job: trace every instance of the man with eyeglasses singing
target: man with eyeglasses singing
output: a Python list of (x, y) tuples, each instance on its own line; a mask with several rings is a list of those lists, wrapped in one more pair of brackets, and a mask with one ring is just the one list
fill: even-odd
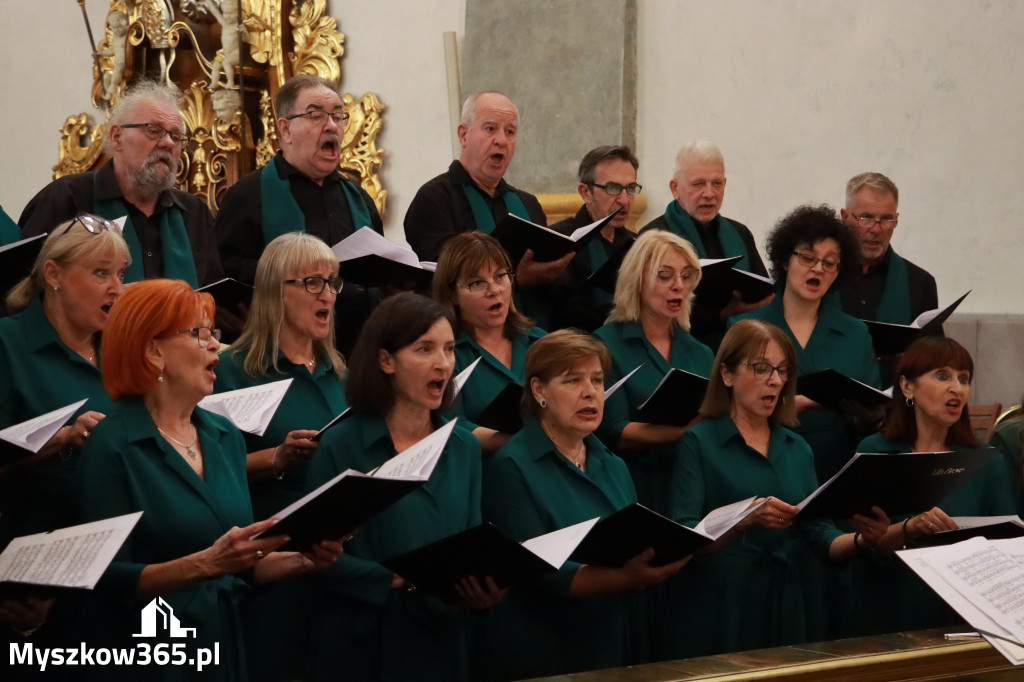
[(620, 211), (601, 231), (600, 237), (589, 241), (570, 263), (566, 276), (556, 280), (556, 286), (562, 290), (557, 298), (561, 305), (556, 320), (556, 328), (574, 327), (591, 332), (603, 325), (612, 306), (613, 279), (610, 287), (604, 288), (591, 282), (590, 276), (611, 258), (621, 258), (636, 238), (636, 234), (626, 227), (634, 198), (642, 190), (637, 181), (638, 159), (629, 147), (604, 145), (589, 151), (580, 162), (578, 173), (579, 183), (577, 189), (584, 203), (575, 216), (550, 225), (551, 229), (568, 234), (579, 228), (604, 218), (615, 211)]
[(841, 210), (841, 218), (853, 231), (860, 245), (860, 267), (846, 274), (840, 283), (840, 295), (843, 311), (860, 319), (899, 324), (909, 324), (921, 313), (938, 307), (936, 279), (925, 270), (896, 254), (889, 244), (898, 221), (898, 187), (882, 173), (867, 172), (856, 175), (847, 182), (845, 208)]
[[(313, 234), (332, 246), (362, 227), (369, 227), (383, 235), (382, 220), (372, 199), (359, 185), (339, 172), (344, 135), (348, 119), (337, 85), (324, 77), (305, 74), (292, 77), (276, 92), (275, 103), (280, 150), (271, 162), (239, 179), (225, 194), (215, 222), (221, 257), (227, 275), (251, 285), (254, 281), (257, 263), (266, 245), (281, 234), (298, 231)], [(358, 332), (376, 300), (375, 296), (350, 281), (337, 299), (337, 344), (344, 354), (351, 350)]]
[(132, 257), (124, 282), (160, 277), (186, 280), (193, 288), (210, 283), (223, 277), (213, 229), (213, 216), (205, 203), (193, 194), (173, 188), (181, 165), (181, 152), (188, 143), (188, 137), (180, 111), (180, 94), (174, 86), (143, 80), (121, 95), (111, 112), (106, 134), (105, 150), (113, 159), (97, 171), (78, 173), (56, 179), (38, 193), (26, 206), (19, 220), (23, 238), (45, 233), (84, 211), (112, 220), (127, 216), (123, 233)]
[[(677, 154), (675, 171), (669, 186), (674, 200), (668, 204), (665, 213), (643, 227), (640, 232), (650, 229), (667, 229), (690, 241), (701, 259), (717, 259), (741, 256), (734, 268), (763, 276), (768, 274), (749, 229), (743, 224), (720, 215), (726, 184), (723, 155), (716, 145), (706, 141), (696, 141), (683, 146)], [(737, 292), (719, 292), (699, 291), (691, 312), (691, 333), (713, 349), (717, 348), (726, 329), (726, 323), (730, 316), (747, 312), (767, 304), (772, 297), (753, 303), (745, 303)]]

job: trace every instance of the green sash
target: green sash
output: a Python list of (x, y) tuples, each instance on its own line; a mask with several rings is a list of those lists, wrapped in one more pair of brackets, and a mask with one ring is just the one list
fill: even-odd
[(883, 293), (874, 317), (876, 321), (905, 325), (910, 324), (913, 320), (909, 291), (909, 279), (906, 261), (901, 257), (890, 247), (888, 257), (888, 268)]
[[(494, 218), (489, 206), (484, 192), (471, 183), (466, 183), (462, 185), (462, 190), (469, 202), (475, 224), (478, 230), (489, 235), (495, 229), (496, 225)], [(508, 190), (501, 197), (508, 212), (525, 220), (531, 219), (524, 205), (514, 190)]]
[(0, 208), (0, 245), (9, 244), (21, 240), (20, 229), (16, 223)]
[[(305, 216), (292, 194), (289, 181), (278, 174), (274, 160), (270, 160), (260, 172), (262, 230), (265, 245), (277, 237), (290, 232), (305, 232)], [(341, 186), (348, 204), (354, 232), (364, 226), (373, 228), (370, 214), (356, 186), (344, 177), (340, 177)]]
[[(708, 258), (707, 252), (694, 221), (679, 205), (677, 201), (673, 200), (668, 205), (664, 214), (666, 220), (670, 227), (672, 232), (690, 241), (697, 253), (699, 258)], [(746, 248), (735, 226), (727, 219), (719, 214), (718, 219), (719, 228), (718, 233), (725, 257), (743, 256), (734, 266), (738, 270), (750, 271), (749, 260)]]
[[(199, 286), (195, 265), (190, 242), (181, 213), (175, 204), (164, 208), (160, 212), (160, 223), (159, 230), (161, 242), (163, 268), (162, 277), (184, 280), (194, 288)], [(131, 257), (131, 262), (126, 270), (125, 283), (145, 280), (141, 242), (133, 226), (127, 204), (122, 198), (101, 199), (94, 194), (94, 213), (110, 220), (126, 217), (122, 235), (127, 243)]]

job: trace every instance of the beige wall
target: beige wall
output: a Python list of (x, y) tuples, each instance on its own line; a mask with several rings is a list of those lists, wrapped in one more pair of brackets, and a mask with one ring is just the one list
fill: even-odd
[[(639, 0), (638, 154), (651, 218), (670, 200), (667, 186), (675, 147), (692, 138), (710, 138), (724, 148), (729, 181), (724, 213), (749, 225), (760, 241), (777, 217), (801, 202), (840, 203), (846, 178), (865, 169), (888, 173), (901, 188), (901, 222), (893, 243), (903, 254), (936, 274), (943, 303), (972, 288), (961, 310), (971, 313), (1024, 313), (1020, 262), (1024, 255), (1019, 194), (1024, 182), (1024, 138), (1020, 132), (1024, 69), (1024, 3), (1007, 0), (864, 0), (855, 4), (831, 0), (721, 0), (712, 4), (685, 0)], [(463, 32), (465, 0), (384, 0), (363, 4), (332, 1), (330, 10), (347, 36), (343, 88), (357, 95), (373, 89), (388, 106), (378, 144), (387, 151), (381, 178), (390, 192), (387, 225), (391, 238), (401, 239), (401, 219), (418, 185), (446, 168), (451, 150), (441, 33)], [(48, 180), (57, 155), (58, 129), (67, 115), (87, 110), (90, 75), (89, 50), (80, 13), (75, 3), (44, 0), (4, 9), (0, 45), (0, 146), (3, 156), (0, 202), (15, 218), (32, 194)], [(94, 0), (88, 3), (94, 31), (100, 33), (106, 5)], [(529, 144), (528, 127), (520, 144)]]

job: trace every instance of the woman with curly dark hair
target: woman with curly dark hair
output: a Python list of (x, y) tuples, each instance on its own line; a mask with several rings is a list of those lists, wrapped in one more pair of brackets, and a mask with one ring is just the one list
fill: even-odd
[[(834, 282), (858, 265), (858, 245), (851, 231), (839, 219), (830, 206), (799, 206), (781, 219), (768, 236), (767, 251), (772, 273), (781, 290), (771, 304), (732, 319), (762, 319), (783, 329), (796, 347), (799, 376), (830, 368), (866, 384), (877, 387), (880, 382), (880, 372), (867, 328), (862, 322), (842, 312), (838, 306), (824, 299)], [(852, 416), (825, 408), (803, 396), (797, 395), (800, 425), (797, 431), (811, 444), (819, 481), (825, 481), (847, 462), (863, 434), (859, 433)]]

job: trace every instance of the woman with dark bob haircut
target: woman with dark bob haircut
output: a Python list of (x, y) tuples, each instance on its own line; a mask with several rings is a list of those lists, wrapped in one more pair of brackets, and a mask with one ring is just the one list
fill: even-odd
[(442, 304), (456, 320), (455, 374), (461, 372), (476, 360), (480, 361), (460, 391), (449, 414), (466, 418), (485, 452), (492, 453), (505, 444), (511, 434), (471, 424), (509, 383), (523, 385), (525, 356), (530, 345), (546, 333), (517, 310), (512, 296), (515, 271), (505, 251), (496, 239), (480, 232), (472, 231), (458, 234), (447, 241), (439, 257), (433, 280), (434, 298)]
[[(811, 450), (804, 439), (786, 427), (796, 424), (795, 385), (797, 354), (789, 337), (778, 327), (760, 320), (740, 320), (728, 330), (717, 354), (700, 414), (708, 418), (683, 435), (671, 490), (671, 510), (673, 519), (692, 527), (713, 510), (752, 496), (768, 500), (696, 559), (686, 574), (664, 586), (662, 599), (657, 600), (658, 659), (682, 658), (819, 640), (825, 636), (821, 589), (827, 566), (821, 559), (842, 560), (876, 543), (889, 527), (889, 520), (878, 508), (874, 517), (855, 516), (853, 522), (859, 533), (844, 533), (829, 521), (803, 519), (794, 505), (818, 487)], [(731, 608), (725, 606), (721, 595), (729, 593)]]
[[(466, 638), (467, 615), (428, 595), (411, 593), (405, 580), (380, 562), (480, 524), (481, 447), (472, 434), (456, 425), (428, 482), (364, 524), (346, 547), (346, 553), (328, 572), (319, 622), (314, 629), (313, 679), (336, 680), (342, 670), (344, 678), (370, 682), (377, 680), (465, 680), (469, 678)], [(367, 473), (434, 432), (447, 421), (439, 413), (450, 401), (455, 342), (450, 315), (439, 303), (417, 294), (403, 293), (384, 300), (369, 317), (350, 356), (346, 395), (353, 415), (325, 434), (310, 466), (309, 487), (313, 488), (349, 469)], [(488, 607), (504, 595), (488, 577), (482, 585), (471, 577), (457, 587), (466, 602), (477, 610)]]
[[(603, 445), (594, 433), (602, 417), (604, 402), (604, 375), (610, 365), (609, 351), (598, 339), (574, 330), (558, 330), (535, 342), (527, 354), (523, 405), (526, 415), (523, 428), (498, 452), (489, 467), (485, 481), (484, 516), (519, 542), (599, 516), (607, 516), (637, 501), (626, 464)], [(556, 572), (529, 586), (514, 590), (507, 601), (489, 613), (484, 659), (489, 667), (485, 679), (517, 679), (620, 666), (646, 659), (646, 614), (646, 595), (636, 592), (659, 583), (679, 571), (689, 557), (667, 565), (652, 567), (653, 551), (649, 549), (615, 569), (567, 562)]]
[[(941, 337), (924, 337), (914, 342), (901, 356), (896, 369), (897, 382), (888, 418), (881, 432), (865, 438), (858, 447), (859, 452), (890, 453), (954, 451), (980, 447), (969, 424), (968, 401), (974, 366), (968, 351), (955, 340)], [(870, 561), (866, 559), (856, 564), (851, 618), (852, 636), (941, 627), (963, 621), (897, 558)], [(881, 543), (893, 549), (911, 545), (922, 536), (956, 528), (954, 517), (1011, 515), (1016, 513), (1011, 485), (1006, 476), (1007, 464), (1004, 453), (996, 451), (984, 467), (961, 484), (934, 509), (896, 522)]]
[[(246, 446), (239, 431), (228, 421), (195, 406), (213, 390), (220, 332), (212, 327), (214, 303), (209, 294), (196, 292), (182, 280), (153, 279), (132, 284), (112, 308), (102, 341), (104, 385), (118, 407), (96, 426), (83, 451), (79, 475), (81, 506), (85, 522), (141, 511), (145, 512), (99, 584), (91, 636), (110, 636), (118, 646), (133, 646), (132, 633), (138, 630), (140, 608), (158, 596), (170, 606), (182, 627), (195, 628), (195, 646), (210, 647), (219, 642), (224, 664), (203, 675), (218, 680), (246, 680), (239, 607), (248, 582), (261, 583), (302, 573), (332, 564), (341, 551), (341, 542), (321, 542), (310, 553), (274, 552), (288, 537), (251, 538), (274, 524), (273, 518), (254, 524), (246, 479)], [(195, 674), (183, 667), (164, 667), (145, 675), (146, 679), (192, 679)], [(138, 670), (127, 666), (122, 673), (126, 678), (138, 679)], [(99, 678), (112, 680), (118, 674), (108, 666)]]
[[(780, 327), (794, 344), (800, 376), (830, 369), (874, 387), (879, 387), (881, 378), (870, 336), (864, 323), (842, 312), (837, 304), (824, 298), (839, 277), (858, 265), (858, 245), (848, 226), (841, 222), (831, 207), (823, 206), (800, 206), (781, 219), (768, 236), (767, 252), (772, 272), (780, 292), (770, 304), (731, 319), (760, 319)], [(800, 416), (800, 427), (795, 430), (809, 443), (813, 452), (818, 480), (825, 481), (838, 471), (851, 457), (862, 433), (851, 416), (821, 406), (799, 394), (795, 402)], [(881, 415), (859, 415), (863, 421), (876, 421)]]

